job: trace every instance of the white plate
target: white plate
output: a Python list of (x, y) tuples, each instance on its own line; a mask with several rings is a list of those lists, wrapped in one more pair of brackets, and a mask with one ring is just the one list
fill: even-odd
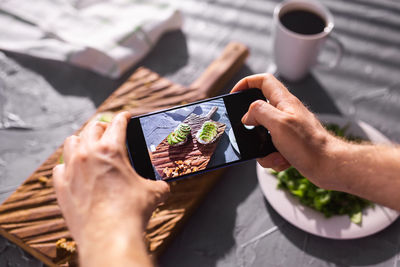
[[(363, 219), (361, 227), (351, 222), (348, 216), (334, 216), (330, 218), (325, 218), (324, 215), (314, 210), (303, 205), (295, 198), (284, 190), (277, 189), (277, 180), (275, 176), (271, 175), (268, 171), (257, 164), (257, 175), (262, 190), (265, 196), (273, 208), (285, 219), (295, 226), (309, 233), (323, 237), (335, 239), (351, 239), (364, 237), (375, 233), (385, 228), (395, 221), (399, 215), (397, 211), (375, 204), (375, 206), (368, 208), (363, 211)], [(355, 121), (334, 115), (327, 115), (323, 114), (318, 116), (321, 121), (325, 123), (335, 123), (342, 127), (349, 124), (348, 133), (370, 140), (374, 143), (391, 143), (387, 138), (373, 127), (361, 121)]]

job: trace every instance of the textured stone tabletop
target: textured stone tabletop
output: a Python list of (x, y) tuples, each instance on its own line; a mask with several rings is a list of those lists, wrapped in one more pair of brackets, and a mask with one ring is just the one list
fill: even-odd
[[(230, 167), (159, 260), (159, 266), (400, 266), (400, 221), (398, 220), (381, 232), (363, 239), (343, 241), (325, 239), (308, 234), (289, 224), (274, 211), (263, 196), (256, 177), (255, 161)], [(96, 108), (127, 76), (117, 80), (111, 80), (87, 71), (58, 62), (5, 53), (0, 55), (0, 116), (3, 126), (14, 126), (14, 128), (0, 131), (0, 201), (4, 201), (62, 142), (93, 114)], [(345, 47), (344, 57), (334, 70), (314, 69), (306, 79), (299, 83), (285, 83), (293, 93), (317, 113), (331, 113), (365, 121), (379, 130), (394, 142), (400, 142), (400, 2), (393, 0), (322, 0), (334, 15), (335, 25), (334, 33)], [(273, 8), (280, 1), (244, 0), (189, 1), (173, 1), (183, 11), (185, 22), (183, 30), (165, 35), (146, 59), (141, 64), (178, 83), (188, 85), (198, 77), (211, 61), (218, 56), (229, 41), (239, 41), (247, 45), (251, 53), (246, 65), (223, 92), (228, 92), (233, 84), (244, 76), (255, 73), (265, 72), (271, 60), (270, 40)], [(42, 264), (0, 236), (0, 266), (42, 266)], [(334, 57), (334, 48), (328, 44), (321, 54), (322, 59), (328, 60)]]

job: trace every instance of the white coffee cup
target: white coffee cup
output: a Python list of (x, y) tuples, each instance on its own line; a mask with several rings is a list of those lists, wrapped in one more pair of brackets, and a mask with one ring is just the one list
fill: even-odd
[[(273, 56), (277, 74), (290, 81), (297, 81), (303, 78), (315, 64), (324, 65), (329, 68), (334, 68), (339, 62), (343, 52), (343, 46), (338, 40), (330, 35), (334, 26), (334, 22), (332, 14), (322, 5), (318, 2), (311, 0), (290, 0), (280, 4), (274, 9), (273, 20)], [(321, 17), (325, 22), (325, 28), (321, 32), (314, 34), (301, 34), (293, 31), (285, 27), (281, 21), (281, 15), (294, 10), (300, 10), (309, 11)], [(329, 63), (324, 63), (318, 62), (318, 55), (322, 46), (329, 37), (332, 40), (337, 52), (335, 60)]]

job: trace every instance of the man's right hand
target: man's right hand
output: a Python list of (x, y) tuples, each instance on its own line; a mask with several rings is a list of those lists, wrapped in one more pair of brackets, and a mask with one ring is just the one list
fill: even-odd
[(327, 169), (326, 159), (329, 159), (329, 151), (333, 144), (344, 143), (334, 137), (323, 127), (314, 114), (309, 111), (300, 101), (300, 100), (290, 93), (287, 88), (271, 74), (257, 74), (245, 78), (238, 82), (232, 90), (234, 92), (252, 88), (257, 88), (261, 89), (264, 95), (270, 102), (259, 100), (251, 104), (249, 109), (242, 119), (242, 123), (250, 125), (262, 125), (270, 131), (273, 142), (279, 152), (273, 153), (263, 158), (258, 159), (260, 165), (280, 171), (285, 169), (292, 165), (298, 169), (302, 174), (311, 179), (318, 185), (323, 186), (329, 186), (330, 181), (323, 181), (321, 178), (321, 169)]
[(387, 206), (400, 211), (400, 146), (394, 144), (390, 146), (369, 144), (354, 144), (335, 137), (328, 132), (311, 112), (274, 77), (269, 74), (260, 74), (244, 78), (233, 88), (232, 92), (253, 88), (260, 88), (269, 102), (258, 100), (250, 105), (249, 111), (242, 117), (242, 122), (249, 125), (262, 125), (270, 131), (272, 140), (278, 151), (258, 160), (263, 167), (273, 168), (278, 171), (282, 170), (292, 165), (315, 184), (323, 188), (347, 192)]

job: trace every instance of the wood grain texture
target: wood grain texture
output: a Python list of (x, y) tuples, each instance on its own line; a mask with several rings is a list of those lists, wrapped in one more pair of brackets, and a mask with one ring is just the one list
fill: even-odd
[[(63, 151), (61, 146), (0, 206), (0, 234), (12, 241), (49, 266), (57, 266), (61, 264), (76, 264), (76, 254), (72, 254), (64, 248), (70, 245), (56, 246), (56, 242), (63, 238), (72, 245), (72, 239), (66, 226), (57, 202), (52, 184), (52, 168), (59, 163)], [(209, 74), (199, 77), (203, 81), (207, 80), (207, 75), (213, 82), (203, 83), (198, 80), (194, 82), (195, 86), (187, 88), (173, 83), (148, 69), (142, 67), (137, 69), (124, 84), (119, 87), (98, 109), (96, 113), (91, 119), (96, 119), (101, 112), (118, 112), (124, 110), (130, 111), (133, 116), (181, 104), (192, 102), (214, 94), (215, 90), (215, 84), (221, 85), (229, 79), (244, 62), (248, 52), (242, 44), (229, 44), (221, 56), (212, 63), (213, 70), (219, 65), (218, 71), (205, 71)], [(171, 238), (179, 229), (193, 211), (221, 174), (222, 170), (218, 170), (207, 174), (171, 183), (171, 196), (164, 204), (157, 208), (149, 222), (145, 236), (148, 244), (149, 253), (154, 256), (158, 256), (168, 243)]]

